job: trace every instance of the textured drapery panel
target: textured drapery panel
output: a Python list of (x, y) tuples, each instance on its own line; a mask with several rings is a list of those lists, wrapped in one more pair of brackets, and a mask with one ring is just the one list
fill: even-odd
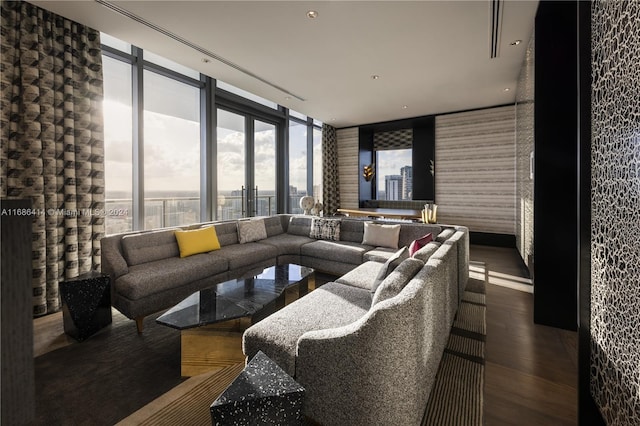
[(324, 214), (329, 216), (333, 215), (340, 206), (340, 199), (338, 169), (338, 156), (336, 132), (335, 128), (327, 124), (323, 124), (322, 133), (322, 153), (323, 175), (323, 194)]
[(104, 153), (102, 104), (103, 94), (101, 53), (99, 32), (63, 18), (25, 2), (1, 2), (2, 34), (1, 157), (0, 196), (31, 198), (34, 211), (33, 228), (33, 293), (34, 315), (41, 315), (59, 310), (58, 282), (99, 267), (100, 260), (99, 241), (104, 232)]

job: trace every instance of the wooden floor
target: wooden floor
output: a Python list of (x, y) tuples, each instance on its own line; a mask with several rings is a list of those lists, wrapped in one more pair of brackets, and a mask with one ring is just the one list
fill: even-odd
[[(489, 278), (487, 289), (487, 326), (485, 402), (485, 413), (486, 425), (577, 425), (577, 333), (533, 324), (533, 294), (493, 284), (492, 282), (508, 285), (528, 283), (526, 273), (516, 250), (483, 246), (471, 246), (470, 259), (485, 263)], [(36, 356), (75, 342), (63, 333), (61, 312), (34, 320), (34, 347)]]
[(470, 260), (485, 262), (489, 277), (489, 283), (486, 287), (487, 321), (485, 404), (486, 425), (577, 425), (577, 333), (540, 325), (533, 324), (533, 297), (530, 293), (492, 284), (492, 276), (519, 283), (525, 283), (526, 272), (523, 268), (517, 252), (513, 249), (478, 246), (471, 246)]

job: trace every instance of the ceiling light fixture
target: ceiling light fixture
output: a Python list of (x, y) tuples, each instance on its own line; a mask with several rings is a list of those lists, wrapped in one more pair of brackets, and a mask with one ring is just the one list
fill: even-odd
[(511, 46), (516, 46), (522, 43), (522, 40), (516, 40), (510, 43)]
[(505, 92), (509, 92), (511, 89), (508, 87), (507, 87), (502, 90)]
[(202, 62), (205, 63), (210, 63), (210, 59), (206, 58), (202, 58)]
[(375, 75), (371, 75), (371, 79), (376, 80), (380, 79), (380, 77), (381, 76), (377, 75), (373, 74)]
[(310, 19), (314, 19), (318, 17), (318, 12), (314, 10), (309, 10), (306, 15)]
[(407, 105), (403, 105), (402, 108), (403, 109), (408, 109), (408, 106)]
[(288, 100), (292, 99), (291, 98), (290, 96), (287, 96), (283, 99)]

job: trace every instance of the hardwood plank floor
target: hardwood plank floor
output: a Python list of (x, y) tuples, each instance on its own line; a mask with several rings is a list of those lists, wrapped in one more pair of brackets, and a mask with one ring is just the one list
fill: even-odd
[(491, 276), (498, 276), (507, 281), (525, 283), (526, 273), (516, 249), (477, 246), (473, 245), (470, 250), (470, 260), (485, 263), (489, 278), (486, 300), (487, 306), (487, 330), (485, 384), (485, 415), (486, 425), (577, 425), (577, 333), (540, 325), (533, 324), (533, 297), (531, 293), (491, 284)]
[[(533, 324), (533, 294), (496, 285), (490, 282), (501, 282), (526, 283), (526, 273), (516, 250), (484, 246), (471, 246), (469, 259), (485, 263), (489, 279), (487, 287), (487, 331), (485, 383), (485, 417), (487, 426), (500, 425), (577, 425), (577, 333)], [(34, 347), (36, 356), (75, 342), (63, 332), (61, 312), (34, 320)], [(499, 281), (492, 281), (491, 277), (500, 277)]]

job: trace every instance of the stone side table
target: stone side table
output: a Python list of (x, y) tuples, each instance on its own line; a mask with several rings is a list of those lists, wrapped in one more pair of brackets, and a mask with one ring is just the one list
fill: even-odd
[(302, 412), (305, 389), (260, 350), (235, 380), (213, 403), (210, 408), (213, 426), (248, 425), (302, 425), (303, 416)]
[(79, 341), (84, 340), (112, 322), (111, 310), (110, 281), (109, 276), (93, 271), (60, 283), (59, 288), (62, 299), (64, 332)]

